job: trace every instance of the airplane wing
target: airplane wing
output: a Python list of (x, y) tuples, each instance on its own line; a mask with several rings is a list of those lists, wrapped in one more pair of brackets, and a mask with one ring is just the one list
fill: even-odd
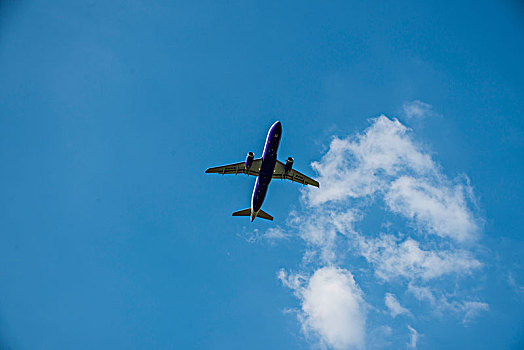
[(245, 174), (257, 176), (259, 175), (259, 171), (262, 163), (262, 158), (254, 159), (251, 167), (248, 172), (245, 167), (245, 163), (243, 162), (236, 163), (225, 165), (209, 168), (204, 172), (208, 173), (216, 173), (224, 175), (227, 174)]
[(274, 173), (272, 177), (274, 179), (281, 179), (281, 180), (285, 179), (300, 183), (304, 185), (311, 185), (319, 188), (319, 182), (293, 169), (290, 170), (286, 176), (285, 171), (285, 164), (277, 160)]

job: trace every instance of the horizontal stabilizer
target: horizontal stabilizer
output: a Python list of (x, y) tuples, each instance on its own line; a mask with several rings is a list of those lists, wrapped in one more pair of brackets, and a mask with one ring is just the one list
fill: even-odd
[(247, 208), (247, 209), (242, 210), (232, 213), (232, 216), (250, 216), (251, 214), (251, 208)]
[(267, 213), (262, 210), (261, 209), (258, 213), (257, 217), (258, 217), (269, 220), (273, 221), (273, 217)]
[[(247, 208), (247, 209), (240, 210), (233, 213), (232, 212), (232, 216), (251, 216), (251, 208)], [(259, 210), (257, 217), (261, 217), (260, 218), (269, 220), (273, 221), (273, 217), (267, 213), (262, 210)]]

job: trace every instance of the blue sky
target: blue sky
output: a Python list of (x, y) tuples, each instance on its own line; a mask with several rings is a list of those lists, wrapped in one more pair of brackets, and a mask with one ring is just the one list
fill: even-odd
[[(333, 2), (77, 1), (2, 1), (0, 13), (0, 347), (22, 349), (118, 348), (275, 349), (329, 348), (516, 349), (524, 347), (523, 185), (524, 149), (524, 7), (518, 1), (461, 1)], [(294, 157), (296, 168), (320, 181), (322, 188), (309, 190), (292, 183), (272, 182), (263, 209), (275, 217), (275, 222), (230, 217), (232, 212), (249, 206), (254, 178), (204, 175), (206, 167), (243, 160), (249, 150), (260, 156), (267, 130), (276, 119), (284, 125), (279, 158)]]

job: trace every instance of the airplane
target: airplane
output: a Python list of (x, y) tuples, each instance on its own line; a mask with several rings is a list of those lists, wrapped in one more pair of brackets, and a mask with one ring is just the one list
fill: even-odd
[(264, 200), (270, 183), (272, 179), (290, 180), (305, 185), (311, 185), (319, 188), (319, 182), (291, 168), (295, 159), (288, 157), (285, 164), (277, 160), (277, 153), (282, 133), (282, 127), (280, 121), (276, 121), (269, 129), (262, 156), (263, 157), (255, 159), (253, 152), (248, 152), (244, 162), (230, 164), (209, 168), (204, 173), (231, 174), (243, 174), (257, 176), (252, 195), (250, 208), (245, 209), (234, 212), (231, 216), (250, 216), (252, 222), (258, 217), (272, 221), (273, 217), (261, 209)]

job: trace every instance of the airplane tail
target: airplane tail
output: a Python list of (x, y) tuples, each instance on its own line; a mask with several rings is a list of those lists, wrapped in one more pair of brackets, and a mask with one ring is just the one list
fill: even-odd
[[(232, 213), (232, 216), (251, 216), (251, 208), (246, 208), (248, 209), (245, 209)], [(267, 213), (262, 210), (259, 210), (257, 217), (273, 221), (273, 217)]]

